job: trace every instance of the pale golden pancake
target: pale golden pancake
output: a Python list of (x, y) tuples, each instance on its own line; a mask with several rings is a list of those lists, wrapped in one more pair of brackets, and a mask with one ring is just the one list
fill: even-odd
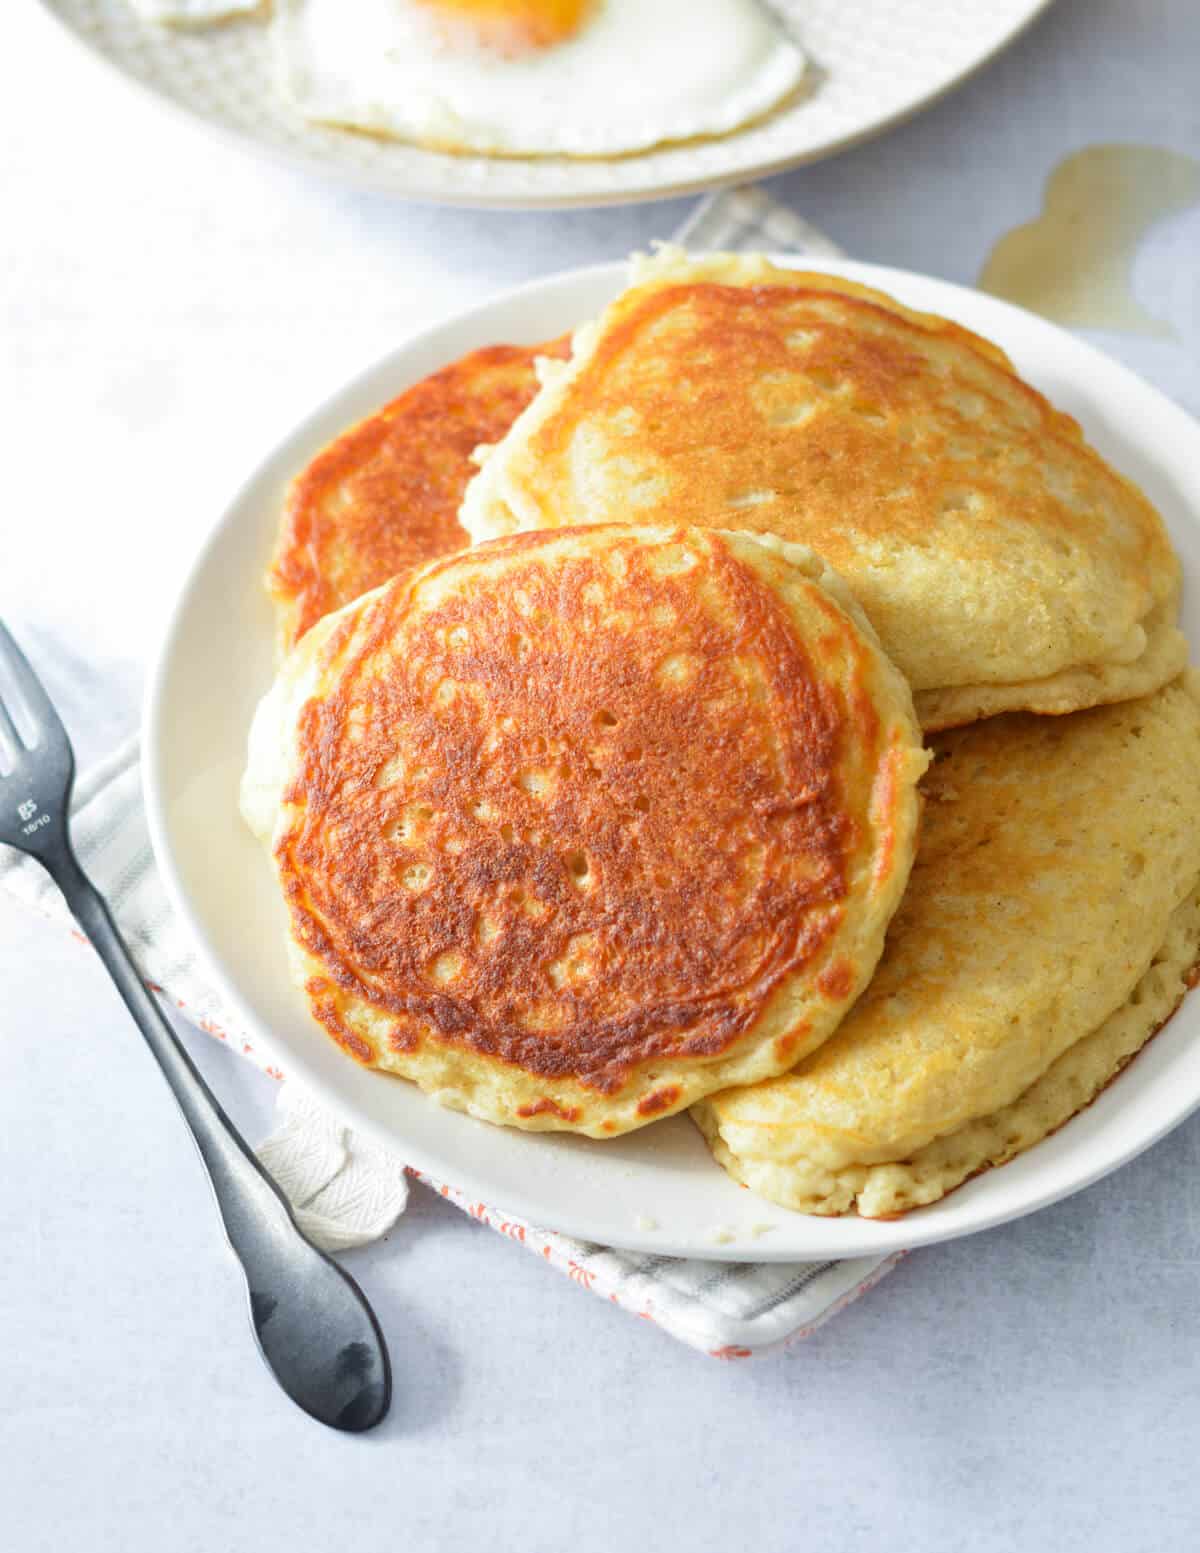
[(1160, 519), (1145, 497), (1086, 444), (1078, 426), (1020, 379), (1000, 349), (946, 320), (911, 311), (883, 294), (833, 276), (780, 270), (760, 256), (713, 255), (699, 259), (669, 248), (633, 266), (631, 289), (576, 335), (572, 360), (555, 371), (468, 487), (459, 517), (474, 539), (590, 521), (671, 521), (772, 533), (811, 546), (844, 576), (914, 691), (925, 726), (945, 726), (1012, 708), (1060, 712), (1149, 692), (1176, 676), (1186, 662), (1186, 645), (1174, 622), (1180, 572)]
[(315, 626), (288, 659), (253, 723), (242, 811), (269, 848), (289, 910), (293, 967), (313, 1015), (358, 1061), (412, 1079), (442, 1103), (506, 1125), (612, 1136), (655, 1120), (720, 1087), (780, 1073), (828, 1036), (871, 974), (915, 852), (919, 777), (926, 764), (907, 689), (842, 584), (810, 552), (753, 536), (674, 528), (613, 526), (513, 537), (412, 570)]
[(722, 1166), (758, 1193), (803, 1212), (886, 1217), (937, 1199), (974, 1173), (1026, 1149), (1086, 1105), (1175, 1009), (1200, 953), (1200, 682), (1191, 674), (1147, 698), (1052, 719), (1013, 714), (940, 736), (924, 788), (927, 801), (919, 853), (874, 980), (832, 1039), (784, 1078), (715, 1096), (692, 1112)]
[(287, 651), (316, 621), (410, 567), (463, 548), (470, 541), (456, 518), (462, 495), (475, 468), (470, 456), (478, 444), (501, 438), (538, 389), (534, 363), (539, 356), (562, 357), (570, 351), (565, 337), (534, 347), (499, 345), (476, 350), (411, 387), (376, 414), (348, 430), (322, 451), (292, 483), (266, 584), (277, 608), (280, 651)]

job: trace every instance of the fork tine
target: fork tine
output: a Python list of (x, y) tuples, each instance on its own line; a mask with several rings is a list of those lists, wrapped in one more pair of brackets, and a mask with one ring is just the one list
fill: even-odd
[(2, 698), (0, 698), (0, 755), (7, 752), (11, 759), (16, 759), (23, 748), (23, 744), (6, 706)]
[[(65, 738), (65, 731), (54, 705), (28, 661), (2, 621), (0, 621), (0, 660), (7, 668), (29, 715), (37, 729), (39, 744), (47, 742), (49, 738), (55, 735)], [(0, 731), (8, 734), (13, 740), (17, 750), (23, 747), (17, 736), (11, 717), (0, 700)]]

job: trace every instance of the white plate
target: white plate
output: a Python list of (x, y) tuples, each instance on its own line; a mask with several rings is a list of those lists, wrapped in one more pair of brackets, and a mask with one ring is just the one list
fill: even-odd
[(578, 161), (558, 159), (520, 160), (448, 155), (310, 125), (283, 102), (272, 83), (266, 28), (261, 21), (241, 20), (198, 33), (167, 29), (141, 18), (126, 0), (44, 0), (49, 10), (83, 42), (136, 82), (221, 131), (249, 138), (265, 151), (351, 183), (421, 200), (477, 207), (561, 207), (646, 200), (756, 178), (842, 149), (917, 111), (971, 73), (1014, 38), (1050, 0), (822, 0), (780, 0), (776, 9), (793, 14), (792, 30), (811, 61), (807, 88), (799, 100), (768, 119), (722, 140), (663, 148), (641, 155)]
[[(173, 902), (195, 935), (218, 989), (262, 1047), (336, 1111), (422, 1169), (479, 1199), (582, 1239), (679, 1256), (781, 1260), (880, 1253), (972, 1232), (1031, 1211), (1079, 1189), (1141, 1152), (1200, 1104), (1200, 996), (1193, 997), (1117, 1082), (1067, 1127), (1006, 1167), (984, 1174), (947, 1198), (893, 1223), (797, 1216), (742, 1191), (713, 1163), (692, 1124), (683, 1116), (609, 1142), (501, 1129), (440, 1109), (407, 1083), (361, 1069), (316, 1028), (288, 978), (283, 945), (286, 918), (267, 860), (240, 821), (235, 801), (253, 707), (273, 677), (272, 624), (260, 582), (287, 482), (329, 439), (415, 381), (475, 346), (497, 341), (538, 342), (591, 316), (623, 285), (623, 266), (607, 265), (567, 273), (509, 293), (409, 341), (335, 394), (272, 453), (231, 502), (184, 584), (148, 691), (144, 748), (146, 803), (157, 858)], [(1078, 419), (1099, 449), (1146, 489), (1165, 516), (1191, 576), (1200, 564), (1200, 426), (1132, 373), (1057, 328), (1003, 302), (934, 279), (851, 262), (804, 263), (877, 285), (915, 307), (948, 315), (1005, 346), (1024, 375)], [(1192, 590), (1184, 618), (1193, 644), (1200, 640), (1200, 608)], [(727, 1245), (713, 1243), (719, 1226), (735, 1235)], [(658, 1221), (653, 1232), (635, 1227), (642, 1216)]]

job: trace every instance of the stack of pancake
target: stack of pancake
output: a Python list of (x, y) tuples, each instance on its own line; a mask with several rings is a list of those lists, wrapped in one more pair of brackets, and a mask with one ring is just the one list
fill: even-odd
[(663, 251), (634, 263), (629, 288), (569, 342), (481, 350), (422, 382), (323, 452), (293, 485), (270, 574), (284, 658), (252, 731), (242, 810), (271, 853), (290, 915), (289, 953), (314, 1018), (359, 1061), (414, 1080), (437, 1101), (499, 1124), (612, 1137), (689, 1107), (720, 1165), (761, 1195), (804, 1212), (895, 1216), (1037, 1142), (1090, 1102), (1180, 1003), (1200, 954), (1200, 695), (1177, 624), (1181, 569), (1156, 511), (985, 339), (842, 278), (777, 269), (764, 258)]

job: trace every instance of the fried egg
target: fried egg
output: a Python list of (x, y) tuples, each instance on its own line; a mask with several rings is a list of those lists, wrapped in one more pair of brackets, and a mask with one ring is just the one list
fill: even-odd
[(272, 29), (277, 70), (282, 89), (310, 120), (457, 151), (505, 155), (597, 156), (638, 150), (669, 141), (724, 134), (767, 112), (796, 87), (805, 59), (756, 0), (515, 0), (282, 0), (276, 0)]

